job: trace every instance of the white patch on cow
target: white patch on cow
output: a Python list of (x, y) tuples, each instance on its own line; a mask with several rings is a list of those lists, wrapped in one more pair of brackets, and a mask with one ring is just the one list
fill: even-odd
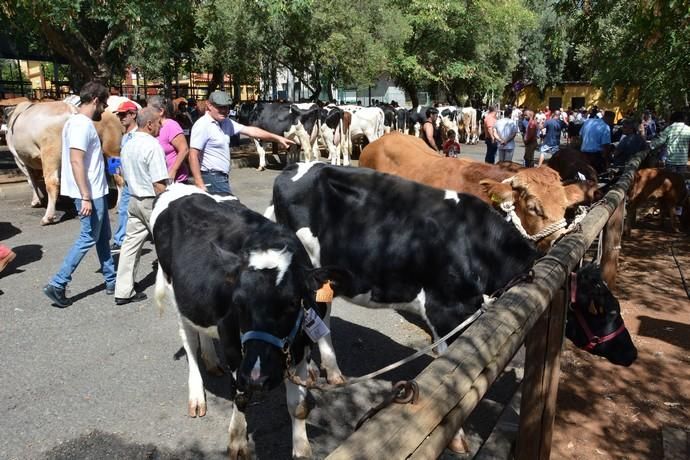
[(445, 193), (444, 200), (454, 200), (456, 204), (459, 203), (459, 196), (457, 192), (452, 190), (445, 190)]
[[(306, 419), (309, 411), (306, 403), (307, 393), (307, 388), (296, 385), (288, 380), (285, 381), (286, 393), (286, 401), (292, 424), (292, 458), (312, 458), (312, 452), (307, 435), (306, 424)], [(307, 376), (307, 358), (305, 353), (305, 358), (295, 367), (295, 372), (302, 380), (306, 380)]]
[(272, 269), (277, 269), (276, 286), (278, 286), (282, 280), (291, 262), (293, 254), (285, 248), (281, 250), (270, 249), (266, 251), (254, 251), (250, 253), (249, 260), (249, 267), (257, 270)]
[(220, 196), (212, 195), (202, 190), (195, 186), (179, 183), (175, 183), (168, 186), (165, 192), (158, 197), (156, 204), (151, 214), (150, 223), (150, 227), (154, 229), (156, 220), (161, 213), (169, 207), (170, 203), (180, 198), (196, 194), (204, 194), (212, 198), (218, 202), (237, 200), (237, 198), (231, 195), (227, 196)]
[(257, 356), (257, 359), (250, 373), (250, 379), (253, 381), (257, 381), (261, 376), (261, 363), (260, 356)]
[(314, 267), (317, 268), (321, 267), (320, 260), (320, 244), (317, 238), (316, 238), (308, 227), (304, 227), (299, 229), (296, 233), (296, 235), (303, 245), (309, 256)]
[(194, 323), (186, 317), (182, 317), (182, 321), (187, 325), (192, 328), (199, 333), (215, 339), (220, 339), (217, 326), (203, 327), (198, 325)]
[[(375, 309), (392, 309), (406, 311), (419, 315), (427, 324), (432, 334), (432, 340), (435, 342), (440, 338), (435, 328), (429, 320), (426, 314), (426, 295), (424, 289), (421, 289), (415, 298), (409, 302), (397, 303), (384, 303), (376, 302), (371, 300), (371, 291), (359, 294), (352, 298), (343, 297), (344, 299), (352, 303), (365, 307)], [(446, 343), (442, 341), (436, 348), (438, 353), (441, 354), (447, 349)]]
[(263, 215), (264, 215), (264, 217), (274, 222), (276, 221), (275, 213), (275, 209), (274, 205), (269, 205), (265, 211)]
[(293, 176), (291, 180), (294, 182), (296, 182), (304, 176), (309, 170), (313, 166), (318, 162), (308, 162), (306, 163), (298, 163), (298, 169), (297, 173)]

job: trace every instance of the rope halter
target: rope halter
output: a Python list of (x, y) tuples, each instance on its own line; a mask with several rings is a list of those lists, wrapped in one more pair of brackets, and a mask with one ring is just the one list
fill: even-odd
[(523, 226), (519, 217), (515, 211), (515, 206), (513, 201), (502, 201), (499, 206), (506, 215), (506, 221), (511, 222), (522, 235), (526, 239), (536, 242), (541, 240), (565, 228), (565, 233), (569, 233), (583, 220), (587, 213), (586, 207), (582, 206), (578, 206), (578, 210), (576, 215), (572, 222), (568, 225), (564, 217), (550, 224), (534, 235), (529, 235)]

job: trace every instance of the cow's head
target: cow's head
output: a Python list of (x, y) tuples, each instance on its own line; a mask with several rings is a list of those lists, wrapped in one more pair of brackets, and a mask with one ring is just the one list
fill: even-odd
[(95, 127), (101, 141), (103, 153), (107, 156), (119, 156), (120, 152), (120, 146), (123, 134), (123, 128), (117, 116), (113, 113), (107, 110), (102, 115), (101, 121), (94, 122)]
[[(524, 229), (528, 235), (536, 235), (563, 221), (567, 208), (585, 201), (585, 196), (581, 188), (576, 184), (564, 186), (561, 182), (559, 174), (551, 168), (542, 167), (538, 168), (525, 168), (520, 170), (512, 177), (501, 182), (490, 179), (480, 181), (484, 191), (488, 196), (494, 205), (499, 206), (503, 203), (512, 203)], [(561, 228), (535, 241), (539, 249), (544, 250), (548, 249), (565, 230)]]
[(295, 238), (294, 242), (279, 248), (254, 249), (238, 255), (213, 245), (225, 273), (225, 280), (232, 299), (232, 317), (224, 320), (225, 325), (219, 329), (224, 344), (226, 357), (231, 367), (237, 370), (237, 383), (240, 391), (257, 390), (269, 390), (278, 386), (284, 379), (289, 366), (295, 366), (304, 358), (305, 348), (312, 343), (302, 328), (307, 310), (314, 309), (321, 318), (325, 313), (325, 305), (316, 303), (311, 265), (299, 263), (307, 259)]
[(598, 266), (594, 264), (588, 264), (579, 270), (576, 275), (577, 279), (575, 301), (569, 308), (566, 329), (566, 336), (578, 347), (605, 358), (615, 365), (629, 366), (634, 362), (637, 356), (637, 351), (627, 330), (620, 312), (620, 304), (603, 280)]

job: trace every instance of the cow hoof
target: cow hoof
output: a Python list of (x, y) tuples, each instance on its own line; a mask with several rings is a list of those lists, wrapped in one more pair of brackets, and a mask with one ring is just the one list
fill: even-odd
[(59, 220), (60, 219), (56, 216), (53, 216), (49, 217), (45, 217), (41, 219), (41, 224), (42, 226), (51, 225), (57, 223)]
[(263, 166), (260, 166), (255, 170), (259, 171), (263, 171), (267, 169)]
[(188, 415), (193, 418), (200, 417), (204, 417), (206, 414), (206, 401), (196, 401), (190, 400), (188, 404)]
[(251, 438), (247, 439), (245, 434), (236, 437), (237, 433), (231, 433), (231, 438), (228, 445), (228, 458), (231, 460), (238, 460), (240, 459), (245, 460), (254, 458), (253, 451), (253, 441)]
[(37, 208), (42, 207), (40, 200), (38, 201), (32, 201), (31, 203), (31, 207), (33, 208)]

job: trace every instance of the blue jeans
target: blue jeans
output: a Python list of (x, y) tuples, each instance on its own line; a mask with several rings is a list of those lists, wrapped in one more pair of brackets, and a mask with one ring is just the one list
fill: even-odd
[[(63, 290), (72, 279), (72, 275), (89, 249), (95, 245), (106, 285), (114, 285), (116, 277), (115, 265), (109, 247), (111, 232), (107, 208), (107, 196), (92, 200), (92, 214), (88, 216), (79, 216), (80, 222), (80, 233), (77, 239), (67, 254), (59, 271), (51, 280), (49, 284)], [(78, 212), (81, 208), (82, 200), (75, 198), (75, 205)]]
[(214, 172), (210, 172), (202, 171), (201, 175), (204, 183), (206, 186), (207, 192), (211, 194), (232, 194), (231, 189), (229, 183), (229, 179), (228, 175), (220, 173)]
[(487, 150), (485, 158), (485, 162), (490, 164), (494, 164), (495, 163), (495, 159), (498, 148), (498, 143), (492, 141), (486, 138), (485, 142), (487, 147)]
[(121, 247), (125, 237), (127, 224), (128, 208), (129, 203), (130, 199), (130, 193), (127, 184), (125, 184), (122, 191), (118, 208), (118, 227), (113, 238), (115, 244)]

